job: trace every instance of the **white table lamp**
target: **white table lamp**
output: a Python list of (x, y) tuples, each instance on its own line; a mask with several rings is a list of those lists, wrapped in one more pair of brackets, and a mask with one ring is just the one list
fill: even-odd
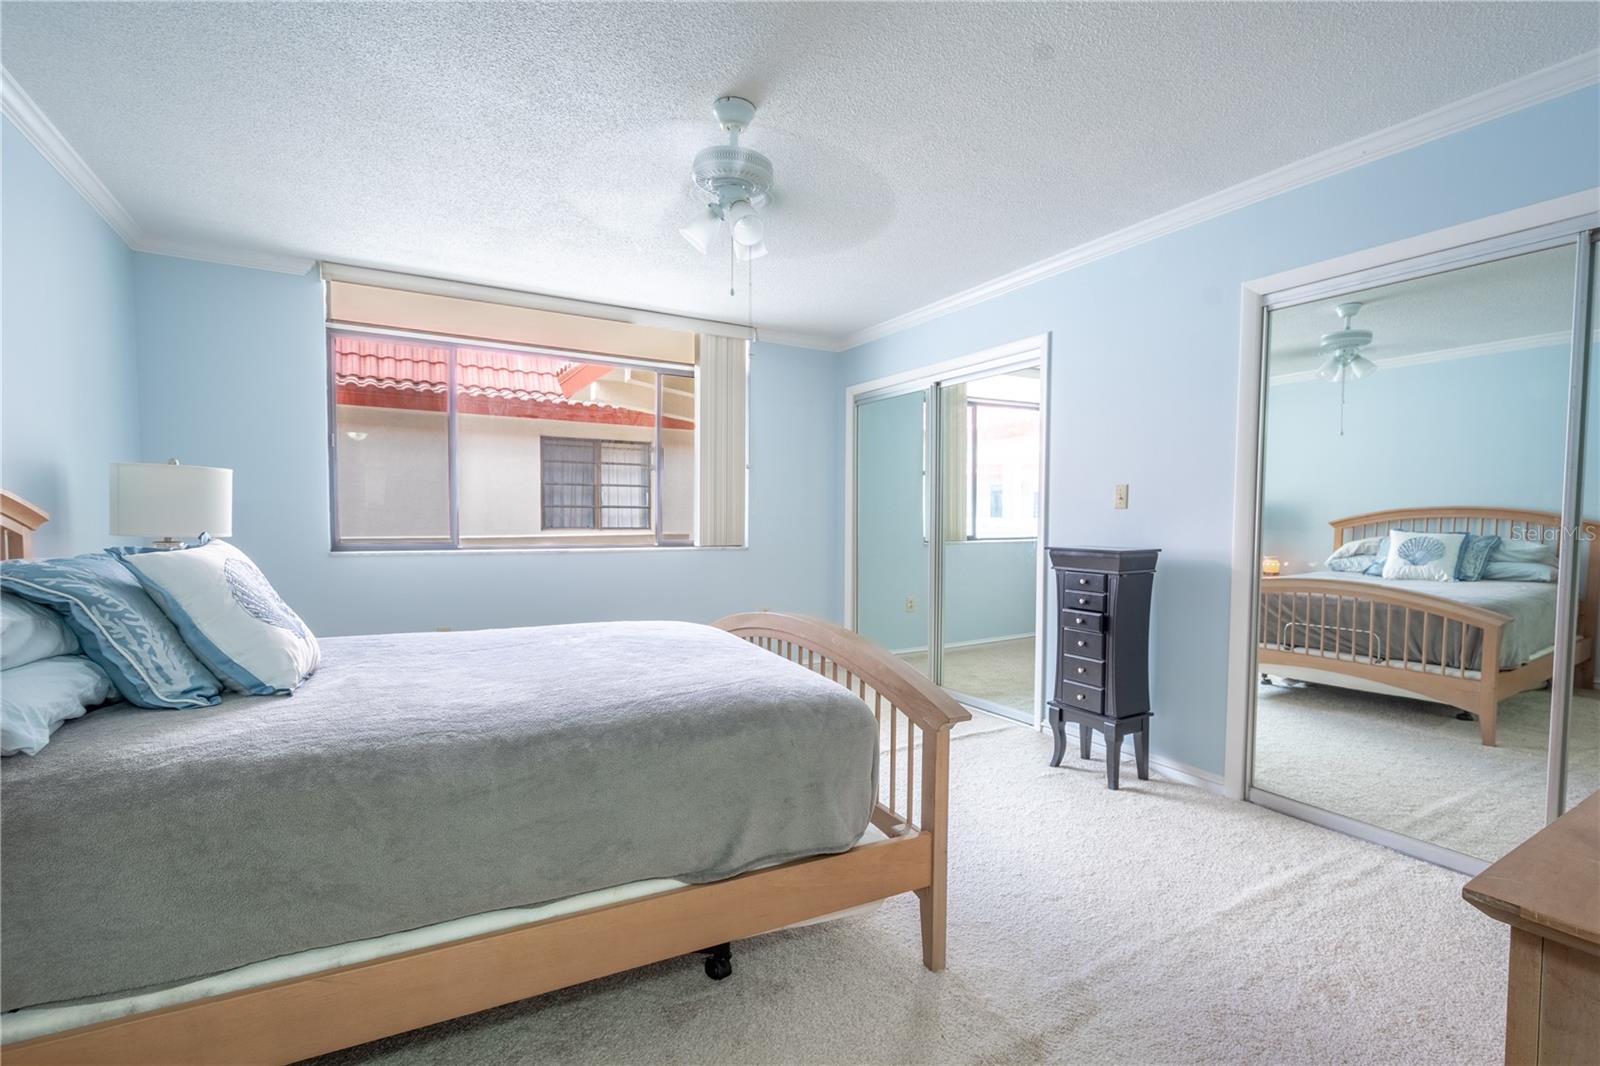
[(204, 532), (216, 537), (231, 537), (232, 469), (181, 465), (175, 459), (165, 463), (115, 463), (111, 465), (110, 488), (111, 531), (114, 535), (156, 538), (156, 548), (181, 548), (183, 537), (195, 537)]

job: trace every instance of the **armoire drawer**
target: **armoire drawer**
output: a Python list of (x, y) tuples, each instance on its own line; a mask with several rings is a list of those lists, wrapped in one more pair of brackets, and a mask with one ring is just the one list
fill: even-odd
[(1105, 650), (1104, 633), (1074, 630), (1066, 630), (1061, 635), (1061, 650), (1067, 655), (1090, 658), (1103, 659)]
[(1072, 571), (1059, 571), (1059, 589), (1063, 595), (1063, 601), (1067, 592), (1080, 591), (1103, 593), (1107, 588), (1107, 575), (1099, 573)]
[(1070, 630), (1087, 630), (1093, 632), (1102, 632), (1105, 628), (1105, 615), (1097, 612), (1077, 610), (1064, 607), (1060, 612), (1061, 625)]
[(1068, 590), (1061, 598), (1060, 608), (1064, 611), (1072, 610), (1080, 611), (1105, 612), (1107, 598), (1105, 593), (1096, 593), (1084, 591)]
[(1063, 679), (1058, 682), (1058, 702), (1065, 706), (1091, 713), (1103, 713), (1104, 691), (1099, 688), (1081, 685)]
[(1100, 659), (1086, 658), (1062, 654), (1058, 676), (1063, 679), (1082, 684), (1098, 687), (1104, 687), (1104, 661)]

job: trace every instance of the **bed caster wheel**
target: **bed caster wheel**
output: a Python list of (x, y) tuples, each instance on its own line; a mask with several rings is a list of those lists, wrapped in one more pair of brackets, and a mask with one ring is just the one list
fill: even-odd
[(704, 964), (705, 974), (714, 981), (721, 981), (732, 975), (733, 970), (731, 958), (731, 944), (724, 944), (705, 950), (706, 958)]

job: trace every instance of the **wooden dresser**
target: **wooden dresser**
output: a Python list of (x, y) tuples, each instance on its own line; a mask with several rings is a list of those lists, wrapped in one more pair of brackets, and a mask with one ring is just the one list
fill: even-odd
[(1591, 1064), (1600, 1061), (1600, 793), (1595, 793), (1465, 884), (1463, 898), (1490, 916), (1511, 926), (1505, 1061), (1510, 1066), (1529, 1064)]
[(1065, 750), (1067, 724), (1078, 726), (1080, 757), (1089, 758), (1091, 735), (1099, 731), (1105, 740), (1107, 788), (1118, 789), (1120, 753), (1124, 737), (1133, 736), (1138, 778), (1148, 778), (1149, 688), (1149, 621), (1157, 549), (1051, 548), (1049, 554), (1056, 583), (1059, 627), (1056, 678), (1048, 716), (1056, 744), (1050, 765), (1059, 766)]

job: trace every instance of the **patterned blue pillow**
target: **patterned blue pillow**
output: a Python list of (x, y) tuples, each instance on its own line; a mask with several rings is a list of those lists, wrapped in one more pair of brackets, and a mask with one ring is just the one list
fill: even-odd
[(1492, 555), (1502, 542), (1498, 535), (1483, 536), (1468, 534), (1458, 560), (1457, 581), (1477, 581), (1481, 579)]
[(1369, 565), (1363, 573), (1367, 576), (1382, 577), (1383, 569), (1387, 558), (1389, 547), (1389, 538), (1386, 536), (1379, 539), (1375, 550), (1376, 560)]
[(10, 560), (0, 563), (0, 589), (57, 610), (78, 638), (84, 654), (105, 671), (120, 695), (131, 703), (147, 708), (172, 709), (208, 706), (220, 702), (218, 681), (193, 654), (166, 616), (124, 566), (106, 554), (98, 553), (69, 558), (36, 560)]

